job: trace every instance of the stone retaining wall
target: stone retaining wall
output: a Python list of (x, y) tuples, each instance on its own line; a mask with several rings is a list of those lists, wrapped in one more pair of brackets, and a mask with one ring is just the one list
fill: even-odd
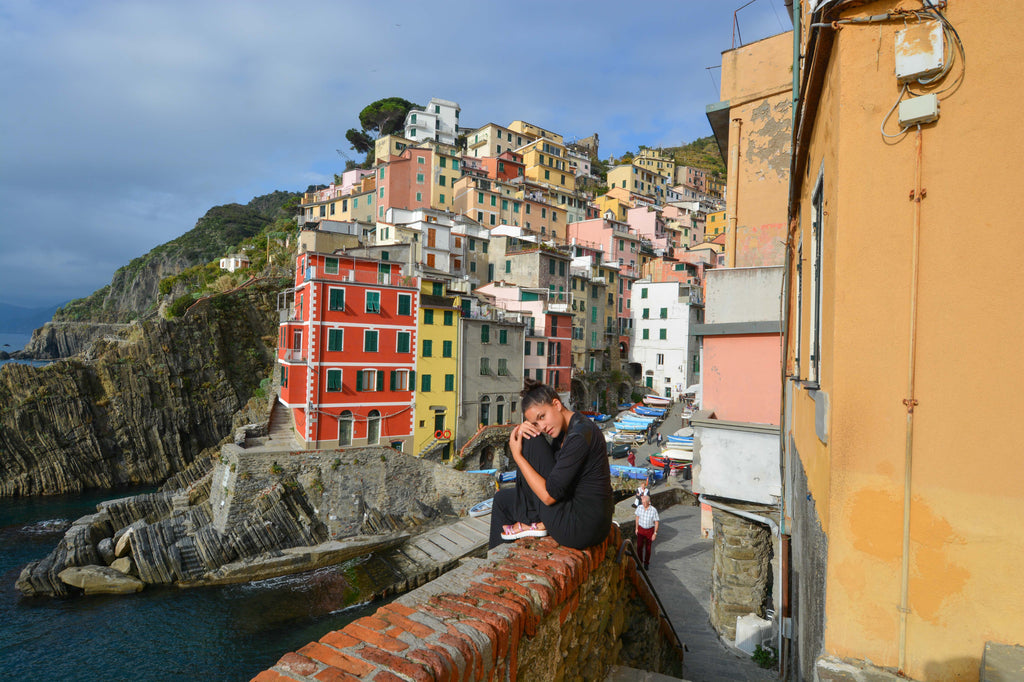
[(521, 540), (492, 550), (486, 559), (470, 559), (453, 571), (358, 620), (284, 656), (272, 667), (253, 679), (261, 682), (331, 680), (525, 680), (539, 682), (546, 680), (603, 679), (611, 665), (636, 667), (678, 677), (682, 668), (682, 653), (667, 621), (659, 617), (656, 601), (631, 560), (617, 556), (623, 537), (615, 525), (605, 543), (584, 551), (562, 547), (549, 538)]
[(713, 508), (714, 540), (714, 561), (712, 573), (712, 587), (710, 620), (714, 628), (724, 637), (731, 641), (735, 640), (736, 618), (752, 613), (764, 619), (772, 583), (771, 560), (773, 550), (771, 533), (764, 526), (739, 516)]

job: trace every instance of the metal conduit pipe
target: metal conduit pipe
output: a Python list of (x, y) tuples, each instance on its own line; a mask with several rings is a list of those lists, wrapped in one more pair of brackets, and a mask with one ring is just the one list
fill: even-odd
[(726, 259), (727, 267), (736, 267), (737, 262), (736, 258), (737, 234), (736, 236), (737, 222), (736, 210), (738, 205), (739, 167), (739, 147), (742, 124), (742, 119), (738, 117), (731, 120), (731, 128), (729, 136), (730, 148), (730, 157), (728, 169), (728, 175), (732, 178), (731, 182), (727, 181), (728, 193), (728, 200), (727, 204), (731, 206), (731, 210), (728, 210), (728, 241)]
[(917, 325), (917, 308), (919, 284), (919, 248), (921, 221), (921, 204), (924, 192), (922, 185), (922, 159), (923, 135), (921, 125), (917, 124), (916, 136), (915, 184), (913, 194), (914, 207), (912, 237), (911, 283), (909, 321), (907, 396), (903, 401), (906, 411), (903, 523), (900, 606), (899, 604), (899, 670), (902, 675), (906, 667), (907, 616), (909, 611), (910, 514), (911, 510), (913, 449), (914, 409), (918, 402), (915, 396), (916, 345)]

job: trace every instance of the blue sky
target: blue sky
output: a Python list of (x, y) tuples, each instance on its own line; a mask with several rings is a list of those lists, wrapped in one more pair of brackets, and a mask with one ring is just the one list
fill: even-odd
[[(210, 206), (248, 200), (275, 189), (300, 191), (344, 169), (345, 129), (358, 126), (358, 111), (374, 99), (396, 95), (422, 104), (434, 96), (459, 102), (464, 126), (523, 119), (574, 138), (599, 133), (603, 158), (645, 145), (673, 145), (711, 134), (703, 108), (717, 99), (719, 54), (733, 45), (733, 12), (748, 0), (609, 2), (598, 0), (396, 2), (217, 0), (51, 2), (0, 0), (0, 80), (4, 96), (0, 125), (0, 301), (32, 308), (83, 296), (108, 283), (115, 269), (156, 246), (188, 231)], [(758, 0), (738, 13), (742, 40), (748, 43), (790, 28), (782, 0)]]

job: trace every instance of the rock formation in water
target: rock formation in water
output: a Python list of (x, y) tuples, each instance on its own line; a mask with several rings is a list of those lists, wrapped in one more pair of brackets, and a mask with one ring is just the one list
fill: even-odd
[(98, 339), (90, 349), (90, 358), (76, 357), (40, 367), (11, 363), (0, 368), (0, 497), (70, 493), (92, 488), (112, 489), (125, 485), (158, 484), (187, 467), (203, 449), (217, 444), (234, 429), (233, 415), (256, 393), (273, 366), (277, 332), (276, 295), (283, 283), (275, 279), (205, 301), (194, 307), (185, 317), (171, 321), (160, 318), (137, 322), (116, 337)]
[[(492, 484), (488, 477), (464, 473), (383, 447), (316, 451), (247, 450), (228, 443), (217, 460), (200, 459), (174, 479), (160, 491), (100, 503), (97, 513), (78, 519), (48, 556), (23, 568), (16, 587), (25, 595), (69, 596), (80, 593), (135, 592), (135, 579), (146, 585), (198, 585), (248, 581), (310, 569), (395, 545), (411, 533), (444, 519), (452, 519), (489, 494)], [(298, 546), (308, 550), (289, 554), (283, 551)], [(117, 581), (115, 571), (127, 576)]]

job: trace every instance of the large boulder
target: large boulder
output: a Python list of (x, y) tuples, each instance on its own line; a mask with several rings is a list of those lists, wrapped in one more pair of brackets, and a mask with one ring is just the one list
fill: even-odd
[(136, 578), (127, 575), (113, 568), (105, 566), (91, 565), (67, 568), (59, 573), (59, 577), (64, 583), (82, 589), (87, 595), (96, 594), (124, 594), (138, 592), (143, 589), (144, 584)]
[(131, 559), (128, 557), (122, 557), (113, 561), (110, 565), (110, 567), (126, 575), (133, 573), (133, 565)]

